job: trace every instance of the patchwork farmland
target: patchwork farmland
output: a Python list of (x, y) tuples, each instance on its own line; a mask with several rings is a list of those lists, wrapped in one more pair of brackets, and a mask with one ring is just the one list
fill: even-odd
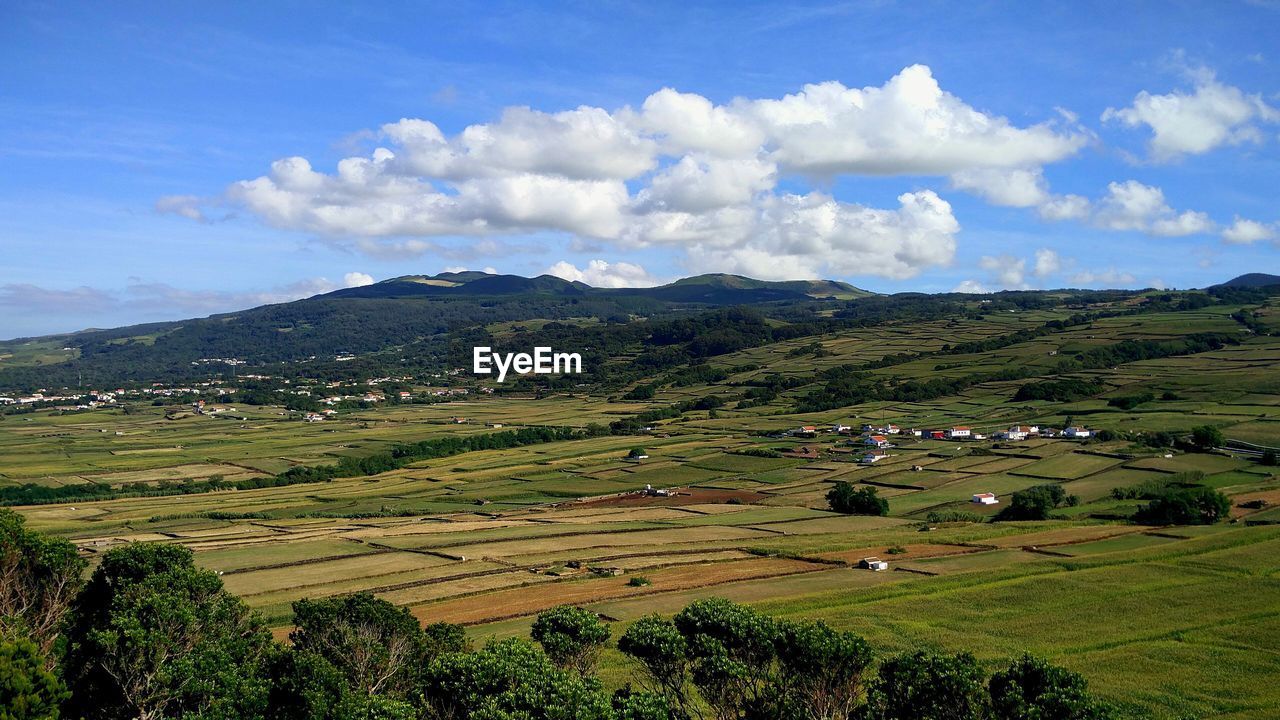
[[(1211, 351), (1065, 373), (1099, 389), (1081, 400), (1010, 400), (1027, 379), (992, 379), (931, 399), (865, 402), (817, 412), (795, 410), (807, 388), (785, 389), (768, 402), (681, 412), (638, 435), (607, 434), (414, 461), (386, 472), (267, 487), (174, 495), (185, 481), (270, 478), (286, 470), (384, 453), (404, 443), (549, 426), (583, 429), (699, 398), (732, 395), (770, 373), (809, 379), (825, 370), (1002, 336), (1067, 316), (1065, 311), (1044, 310), (829, 334), (818, 339), (823, 352), (800, 353), (812, 340), (779, 342), (715, 357), (710, 364), (729, 373), (726, 381), (663, 385), (645, 402), (589, 390), (536, 397), (478, 395), (452, 402), (343, 410), (323, 422), (303, 423), (278, 406), (237, 406), (213, 417), (162, 404), (69, 413), (46, 411), (5, 417), (0, 426), (0, 486), (97, 484), (113, 490), (111, 498), (19, 506), (30, 527), (70, 538), (92, 562), (108, 549), (141, 540), (184, 545), (285, 637), (295, 600), (367, 592), (408, 608), (422, 622), (461, 622), (477, 640), (527, 633), (534, 614), (565, 603), (583, 606), (622, 626), (651, 613), (672, 613), (697, 598), (717, 596), (756, 605), (778, 616), (822, 619), (889, 649), (971, 650), (993, 665), (1027, 649), (1086, 674), (1095, 689), (1133, 715), (1257, 717), (1280, 702), (1275, 677), (1280, 661), (1270, 646), (1280, 628), (1280, 521), (1280, 476), (1252, 450), (1151, 447), (1134, 437), (1212, 425), (1229, 440), (1280, 447), (1280, 342), (1263, 334)], [(884, 378), (963, 377), (1012, 365), (1049, 368), (1051, 358), (1126, 339), (1161, 340), (1192, 332), (1239, 332), (1229, 308), (1108, 318), (987, 351), (910, 360), (865, 371)], [(1137, 526), (1128, 519), (1145, 501), (1125, 496), (1124, 489), (1188, 476), (1232, 498), (1231, 522), (1199, 527)], [(989, 439), (964, 442), (894, 434), (885, 459), (864, 465), (858, 428), (891, 424), (904, 428), (970, 427)], [(1043, 521), (993, 521), (1015, 492), (1056, 485), (1075, 500)], [(839, 481), (874, 490), (889, 503), (884, 517), (833, 513), (826, 496)], [(996, 440), (993, 435), (1019, 423), (1061, 428), (1075, 423), (1103, 435), (1086, 441), (1056, 437)], [(604, 656), (603, 678), (618, 687), (628, 672), (613, 649)], [(1108, 401), (1143, 391), (1155, 396), (1126, 409)], [(866, 556), (888, 561), (888, 573), (856, 569)], [(987, 507), (971, 502), (978, 493), (994, 493), (1001, 503)]]

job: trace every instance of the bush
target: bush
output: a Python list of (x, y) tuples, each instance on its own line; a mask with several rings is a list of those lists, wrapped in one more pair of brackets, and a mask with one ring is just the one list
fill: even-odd
[(1262, 455), (1260, 461), (1263, 466), (1273, 467), (1278, 465), (1277, 452), (1274, 450), (1266, 450)]
[(967, 653), (950, 656), (920, 652), (891, 659), (881, 665), (878, 676), (868, 693), (866, 716), (869, 720), (901, 720), (921, 718), (946, 718), (950, 720), (983, 720), (987, 703), (983, 673), (975, 658)]
[(968, 511), (954, 510), (946, 510), (942, 511), (931, 511), (926, 516), (926, 522), (930, 524), (935, 524), (953, 522), (961, 522), (978, 523), (985, 522), (986, 518), (982, 515)]
[(748, 448), (735, 451), (731, 454), (755, 457), (770, 458), (782, 458), (783, 456), (779, 451), (767, 448)]
[(1104, 391), (1105, 386), (1097, 382), (1075, 379), (1064, 379), (1033, 382), (1022, 385), (1013, 398), (1014, 401), (1021, 402), (1036, 400), (1044, 400), (1062, 402), (1073, 402), (1091, 397)]
[(628, 400), (634, 400), (638, 401), (649, 400), (653, 398), (656, 390), (654, 385), (639, 385), (623, 395), (623, 399)]
[(1208, 487), (1194, 487), (1172, 491), (1153, 500), (1135, 513), (1134, 520), (1142, 524), (1153, 525), (1208, 525), (1213, 524), (1229, 515), (1230, 500), (1220, 492)]
[(642, 576), (632, 576), (628, 582), (628, 585), (632, 587), (642, 587), (651, 585), (651, 581), (647, 578)]
[(1080, 675), (1025, 654), (1007, 669), (994, 674), (988, 685), (991, 702), (992, 717), (996, 720), (1026, 720), (1032, 718), (1040, 720), (1108, 720), (1115, 715), (1108, 707), (1089, 696), (1085, 679)]
[(1198, 447), (1205, 450), (1216, 448), (1225, 444), (1225, 440), (1220, 430), (1212, 426), (1206, 425), (1193, 428), (1192, 433), (1192, 442)]
[(836, 512), (847, 514), (882, 516), (888, 514), (888, 500), (878, 497), (876, 488), (867, 486), (855, 491), (849, 482), (840, 481), (828, 492), (826, 498), (831, 509)]
[(7, 720), (56, 720), (59, 716), (59, 704), (68, 696), (59, 677), (46, 669), (46, 661), (36, 644), (25, 638), (17, 638), (9, 640), (0, 639), (0, 718)]
[(1069, 500), (1063, 487), (1055, 482), (1015, 492), (1009, 505), (997, 515), (997, 520), (1047, 520), (1052, 510), (1064, 504), (1075, 504)]

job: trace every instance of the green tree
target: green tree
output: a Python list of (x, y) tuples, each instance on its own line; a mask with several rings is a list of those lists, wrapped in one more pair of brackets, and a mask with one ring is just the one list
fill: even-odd
[(1225, 442), (1224, 436), (1218, 428), (1207, 425), (1192, 428), (1192, 440), (1195, 445), (1202, 449), (1207, 450), (1223, 446)]
[(416, 717), (412, 702), (424, 667), (438, 655), (466, 650), (465, 633), (460, 626), (438, 622), (423, 629), (408, 610), (362, 592), (354, 595), (317, 600), (301, 600), (293, 603), (295, 628), (290, 637), (292, 646), (274, 662), (270, 672), (272, 717), (290, 720), (343, 720), (354, 717)]
[(566, 604), (541, 613), (532, 626), (532, 638), (540, 644), (547, 655), (558, 667), (573, 670), (585, 676), (593, 673), (599, 652), (611, 635), (609, 627), (593, 612)]
[(47, 668), (48, 662), (35, 643), (24, 637), (5, 639), (0, 635), (0, 720), (56, 720), (59, 716), (59, 705), (66, 697), (65, 688), (57, 676)]
[(983, 673), (971, 654), (941, 655), (919, 652), (891, 659), (883, 663), (869, 691), (866, 712), (867, 720), (981, 720), (986, 714), (988, 700)]
[(747, 606), (736, 604), (720, 597), (696, 601), (677, 614), (673, 620), (676, 627), (685, 638), (692, 655), (691, 678), (704, 700), (722, 720), (762, 715), (776, 699), (776, 677), (774, 664), (779, 627), (774, 619)]
[(423, 629), (427, 655), (432, 658), (446, 653), (467, 651), (471, 648), (464, 626), (445, 622), (437, 622), (426, 625)]
[(420, 665), (428, 660), (426, 639), (417, 620), (407, 609), (365, 593), (317, 600), (302, 599), (293, 604), (295, 630), (289, 635), (294, 652), (315, 654), (337, 668), (353, 691), (366, 695), (404, 696), (415, 682), (414, 674)]
[(193, 714), (212, 719), (260, 717), (266, 704), (267, 687), (262, 670), (273, 646), (268, 632), (240, 599), (226, 592), (217, 574), (195, 567), (190, 549), (177, 546), (140, 543), (109, 551), (76, 600), (68, 630), (64, 674), (72, 694), (66, 709), (70, 715), (95, 720), (155, 719)]
[(521, 638), (494, 642), (475, 652), (446, 654), (432, 662), (424, 671), (421, 693), (425, 701), (425, 717), (435, 720), (614, 720), (615, 715), (610, 696), (603, 691), (598, 680), (558, 668), (539, 648)]
[(995, 720), (1109, 720), (1115, 715), (1106, 705), (1097, 701), (1088, 694), (1086, 680), (1080, 675), (1025, 654), (1008, 668), (993, 675), (988, 686), (992, 704), (992, 715)]
[(1047, 520), (1052, 510), (1063, 504), (1070, 504), (1064, 488), (1060, 484), (1050, 483), (1029, 488), (1013, 493), (1009, 506), (999, 513), (998, 520)]
[(1134, 520), (1142, 524), (1155, 525), (1211, 525), (1228, 516), (1231, 507), (1230, 500), (1222, 493), (1209, 487), (1193, 487), (1170, 491), (1154, 499), (1135, 513)]
[(1261, 465), (1273, 467), (1278, 465), (1277, 451), (1268, 449), (1269, 450), (1264, 451), (1260, 459)]
[(849, 718), (862, 700), (865, 674), (872, 661), (873, 655), (870, 647), (861, 637), (847, 632), (838, 632), (821, 622), (782, 624), (775, 643), (780, 671), (779, 684), (782, 704), (797, 710), (804, 718), (815, 720), (831, 720)]
[(888, 514), (889, 505), (887, 500), (879, 497), (876, 487), (866, 486), (856, 490), (850, 483), (839, 480), (825, 496), (832, 511), (849, 514), (883, 516)]
[(641, 681), (651, 693), (662, 697), (678, 717), (690, 718), (692, 702), (688, 689), (688, 682), (692, 660), (688, 641), (676, 627), (674, 622), (656, 615), (641, 618), (631, 625), (618, 641), (618, 649), (639, 663), (643, 670)]
[(62, 623), (77, 593), (83, 584), (82, 575), (87, 562), (79, 557), (73, 544), (65, 540), (49, 538), (25, 528), (23, 517), (7, 509), (0, 509), (0, 636), (25, 635), (36, 644), (40, 654), (53, 667), (53, 649)]

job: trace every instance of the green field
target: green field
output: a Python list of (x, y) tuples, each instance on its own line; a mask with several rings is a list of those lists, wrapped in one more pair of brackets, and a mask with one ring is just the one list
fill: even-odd
[[(1280, 475), (1251, 454), (1148, 447), (1133, 435), (1214, 425), (1229, 439), (1280, 447), (1280, 340), (1258, 335), (1221, 350), (1068, 374), (1103, 386), (1102, 396), (1069, 402), (1011, 400), (1025, 380), (988, 381), (936, 399), (867, 402), (820, 412), (795, 413), (804, 386), (754, 406), (688, 411), (640, 436), (607, 435), (423, 460), (380, 474), (268, 488), (141, 497), (135, 495), (218, 476), (237, 481), (384, 452), (399, 443), (544, 425), (581, 428), (714, 393), (729, 398), (767, 371), (800, 378), (842, 365), (995, 337), (1066, 316), (1063, 308), (836, 332), (821, 337), (822, 356), (791, 354), (813, 338), (784, 341), (714, 357), (709, 365), (736, 369), (723, 384), (660, 387), (651, 402), (620, 402), (619, 393), (587, 392), (529, 397), (472, 396), (455, 402), (345, 410), (321, 423), (307, 423), (275, 406), (239, 406), (214, 415), (194, 415), (183, 406), (142, 404), (84, 412), (41, 411), (0, 417), (0, 486), (96, 483), (126, 494), (119, 498), (20, 507), (32, 527), (71, 538), (92, 561), (107, 549), (138, 540), (184, 544), (283, 634), (295, 599), (367, 591), (410, 608), (421, 620), (462, 622), (479, 639), (527, 632), (532, 615), (562, 602), (581, 604), (617, 621), (616, 638), (625, 624), (648, 613), (672, 613), (697, 597), (724, 596), (788, 617), (818, 618), (859, 633), (883, 650), (971, 650), (992, 667), (1028, 649), (1085, 674), (1096, 691), (1120, 704), (1126, 716), (1264, 718), (1280, 703), (1279, 609)], [(1050, 368), (1054, 358), (1119, 340), (1172, 338), (1191, 331), (1234, 331), (1234, 321), (1217, 310), (1112, 317), (988, 352), (919, 359), (869, 371), (902, 380), (963, 376), (1009, 366)], [(1191, 470), (1233, 498), (1267, 500), (1263, 508), (1233, 508), (1233, 521), (1209, 528), (1140, 528), (1122, 521), (1141, 501), (1112, 499), (1113, 490)], [(888, 459), (864, 467), (845, 436), (797, 438), (779, 434), (802, 425), (877, 424), (938, 428), (965, 425), (990, 434), (1020, 423), (1062, 428), (1069, 421), (1117, 434), (1112, 439), (949, 442), (894, 435)], [(1057, 482), (1079, 501), (1047, 522), (991, 522), (1019, 489)], [(825, 496), (837, 480), (875, 489), (889, 501), (889, 517), (852, 517), (830, 513)], [(1128, 411), (1107, 405), (1106, 398), (1151, 389), (1158, 398)], [(923, 524), (934, 511), (978, 512), (988, 522)], [(605, 653), (604, 679), (621, 686), (629, 673), (615, 650)], [(889, 559), (893, 571), (872, 574), (849, 565), (870, 554)], [(793, 450), (804, 446), (817, 457), (761, 457), (742, 450)], [(969, 498), (995, 492), (1001, 504), (979, 508)], [(642, 497), (646, 485), (674, 492), (668, 497)], [(639, 462), (623, 459), (636, 446), (650, 457)], [(651, 585), (628, 586), (631, 575), (644, 575)]]

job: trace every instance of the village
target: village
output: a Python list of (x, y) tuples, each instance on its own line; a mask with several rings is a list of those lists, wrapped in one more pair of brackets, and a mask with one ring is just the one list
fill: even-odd
[[(992, 440), (997, 441), (1022, 441), (1031, 438), (1055, 438), (1071, 440), (1085, 440), (1093, 436), (1093, 431), (1083, 426), (1071, 426), (1061, 430), (1035, 425), (1019, 425), (988, 434), (976, 431), (969, 426), (955, 426), (944, 429), (903, 428), (890, 423), (880, 426), (865, 424), (857, 431), (850, 425), (838, 424), (825, 428), (808, 425), (786, 431), (785, 436), (800, 438), (816, 438), (823, 434), (832, 434), (852, 437), (835, 452), (850, 452), (849, 448), (865, 448), (859, 462), (865, 465), (872, 465), (891, 456), (888, 451), (896, 446), (895, 438), (967, 442)], [(801, 446), (785, 454), (815, 460), (818, 456), (818, 450), (807, 446)]]

